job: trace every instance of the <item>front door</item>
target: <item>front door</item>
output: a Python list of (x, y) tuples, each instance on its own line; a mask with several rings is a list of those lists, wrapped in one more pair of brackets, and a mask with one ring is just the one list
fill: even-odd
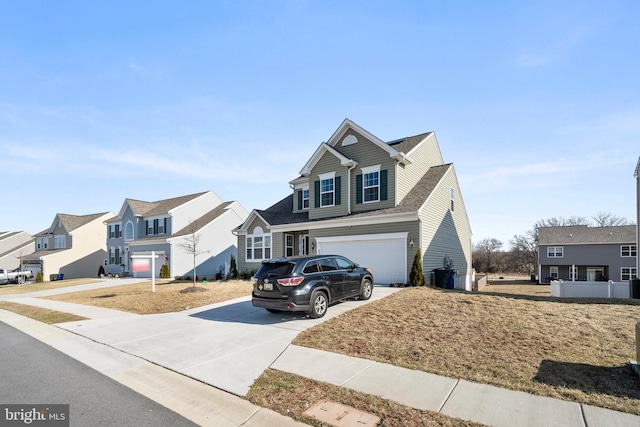
[(604, 268), (595, 268), (589, 267), (591, 268), (587, 268), (587, 281), (600, 281), (604, 280)]

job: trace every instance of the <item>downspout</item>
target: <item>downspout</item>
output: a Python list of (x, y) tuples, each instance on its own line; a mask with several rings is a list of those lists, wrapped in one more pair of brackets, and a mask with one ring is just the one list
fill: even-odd
[(348, 168), (347, 173), (347, 215), (351, 215), (351, 195), (350, 191), (351, 185), (351, 171), (355, 168), (357, 164), (353, 164), (352, 166)]

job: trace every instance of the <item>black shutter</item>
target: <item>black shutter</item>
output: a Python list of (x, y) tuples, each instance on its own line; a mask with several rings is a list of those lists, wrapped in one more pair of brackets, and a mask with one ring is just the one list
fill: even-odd
[(319, 208), (320, 206), (320, 181), (315, 181), (314, 184), (314, 203), (316, 208)]
[(149, 223), (148, 225), (149, 221), (147, 220), (145, 220), (145, 235), (146, 235), (150, 234), (148, 233), (149, 227)]
[(388, 189), (387, 180), (387, 170), (383, 170), (381, 171), (380, 172), (380, 200), (387, 200), (388, 197), (387, 192), (388, 194), (387, 187)]
[(356, 175), (356, 203), (360, 205), (363, 201), (363, 176), (361, 173), (360, 175)]
[(298, 211), (303, 209), (303, 191), (301, 190), (297, 192)]
[(340, 206), (341, 202), (341, 178), (342, 177), (339, 176), (335, 177), (335, 204)]

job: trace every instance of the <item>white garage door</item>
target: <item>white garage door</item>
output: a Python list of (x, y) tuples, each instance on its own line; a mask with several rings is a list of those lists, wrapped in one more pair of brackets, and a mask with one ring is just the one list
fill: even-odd
[(373, 273), (375, 284), (407, 283), (406, 267), (407, 263), (407, 233), (392, 233), (388, 234), (362, 235), (316, 238), (318, 254), (332, 254), (344, 256), (364, 267), (369, 267)]

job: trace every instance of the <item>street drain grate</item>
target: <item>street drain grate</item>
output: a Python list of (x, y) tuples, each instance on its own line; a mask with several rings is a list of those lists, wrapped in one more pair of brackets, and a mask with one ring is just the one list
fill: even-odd
[(338, 403), (324, 400), (318, 403), (306, 410), (303, 414), (307, 416), (336, 427), (376, 427), (380, 421), (380, 418), (372, 414), (367, 413), (349, 406)]

